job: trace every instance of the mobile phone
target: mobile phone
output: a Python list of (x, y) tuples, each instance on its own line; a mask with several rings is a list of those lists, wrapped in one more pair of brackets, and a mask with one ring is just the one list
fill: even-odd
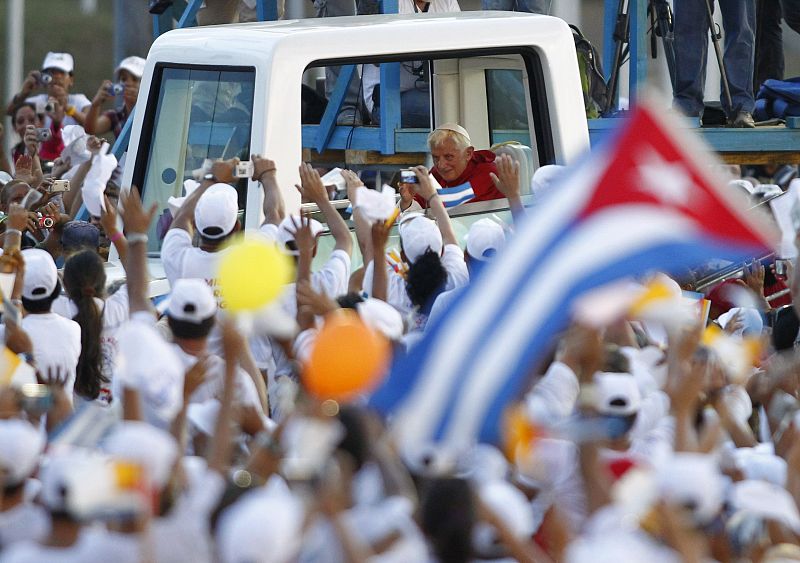
[(47, 412), (53, 407), (53, 397), (51, 389), (47, 385), (39, 384), (29, 383), (21, 386), (18, 393), (17, 400), (19, 407), (26, 412), (33, 414), (42, 414)]
[(47, 141), (51, 138), (52, 134), (49, 128), (35, 128), (36, 136), (36, 141), (41, 142)]
[(240, 162), (236, 165), (235, 176), (237, 178), (251, 178), (254, 171), (254, 167), (252, 161), (243, 161), (245, 162)]
[(70, 185), (70, 181), (68, 180), (56, 179), (58, 180), (54, 180), (48, 191), (51, 193), (56, 193), (69, 192), (71, 188)]
[(791, 261), (788, 259), (776, 259), (774, 262), (775, 272), (776, 276), (785, 277), (787, 273), (787, 262)]
[(409, 169), (405, 169), (400, 171), (400, 182), (403, 183), (414, 184), (418, 183), (418, 179), (416, 174), (414, 170)]

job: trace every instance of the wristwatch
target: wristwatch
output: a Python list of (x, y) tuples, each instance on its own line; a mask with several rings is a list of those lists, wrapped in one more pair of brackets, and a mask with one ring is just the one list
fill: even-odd
[(212, 182), (216, 183), (220, 181), (215, 177), (213, 173), (210, 172), (203, 175), (203, 180)]

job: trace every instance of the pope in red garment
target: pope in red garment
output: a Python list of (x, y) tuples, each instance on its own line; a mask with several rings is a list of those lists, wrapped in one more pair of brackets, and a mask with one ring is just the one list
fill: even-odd
[(468, 202), (474, 202), (500, 199), (504, 197), (496, 188), (489, 173), (497, 173), (494, 152), (487, 150), (475, 150), (466, 130), (459, 125), (452, 123), (447, 123), (439, 126), (428, 136), (428, 142), (434, 164), (431, 173), (443, 188), (449, 188), (463, 185), (467, 183), (471, 184), (475, 197)]

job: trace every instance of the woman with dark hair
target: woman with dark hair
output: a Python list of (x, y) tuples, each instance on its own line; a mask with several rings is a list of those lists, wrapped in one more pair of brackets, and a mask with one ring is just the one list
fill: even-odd
[(428, 482), (423, 493), (420, 511), (420, 525), (431, 546), (436, 561), (440, 563), (467, 563), (472, 561), (473, 552), (472, 545), (472, 531), (477, 521), (476, 509), (472, 489), (467, 480), (455, 478), (436, 478)]
[(117, 346), (115, 338), (116, 329), (128, 318), (128, 300), (127, 287), (123, 286), (107, 299), (105, 294), (106, 278), (103, 260), (96, 251), (88, 249), (77, 252), (69, 257), (65, 263), (63, 274), (63, 282), (67, 297), (62, 297), (54, 303), (53, 310), (66, 317), (75, 320), (81, 327), (81, 354), (78, 363), (74, 393), (85, 400), (97, 400), (103, 404), (110, 404), (112, 397), (110, 386)]
[(94, 400), (99, 397), (103, 386), (111, 380), (103, 374), (101, 347), (102, 319), (103, 306), (96, 301), (102, 299), (105, 289), (106, 277), (102, 260), (96, 252), (87, 249), (74, 255), (65, 263), (64, 274), (64, 285), (68, 296), (76, 308), (76, 313), (73, 318), (81, 327), (81, 352), (77, 368), (74, 392), (86, 400)]
[[(398, 229), (401, 246), (401, 258), (408, 266), (404, 275), (385, 265), (389, 280), (383, 281), (380, 276), (374, 276), (374, 264), (378, 261), (383, 262), (384, 249), (378, 243), (372, 252), (374, 261), (367, 263), (363, 284), (363, 291), (380, 299), (385, 295), (386, 301), (403, 313), (414, 313), (414, 318), (409, 330), (423, 330), (435, 298), (442, 292), (466, 285), (469, 281), (469, 275), (462, 250), (459, 245), (448, 214), (438, 194), (430, 181), (427, 168), (420, 166), (413, 169), (417, 177), (417, 182), (404, 184), (415, 191), (427, 204), (432, 220), (419, 213), (406, 213), (400, 221)], [(359, 213), (355, 221), (361, 221)]]

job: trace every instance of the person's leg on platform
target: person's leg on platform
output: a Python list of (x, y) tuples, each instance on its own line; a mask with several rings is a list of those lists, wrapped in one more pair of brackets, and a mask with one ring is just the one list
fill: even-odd
[(733, 127), (754, 127), (752, 114), (754, 107), (753, 79), (755, 48), (755, 0), (719, 0), (724, 29), (724, 57), (732, 101), (732, 107), (728, 108), (723, 95), (722, 104), (729, 115)]
[(689, 116), (698, 117), (702, 115), (703, 107), (709, 29), (706, 14), (705, 0), (674, 0), (674, 39), (676, 69), (675, 86), (673, 94), (673, 106)]

